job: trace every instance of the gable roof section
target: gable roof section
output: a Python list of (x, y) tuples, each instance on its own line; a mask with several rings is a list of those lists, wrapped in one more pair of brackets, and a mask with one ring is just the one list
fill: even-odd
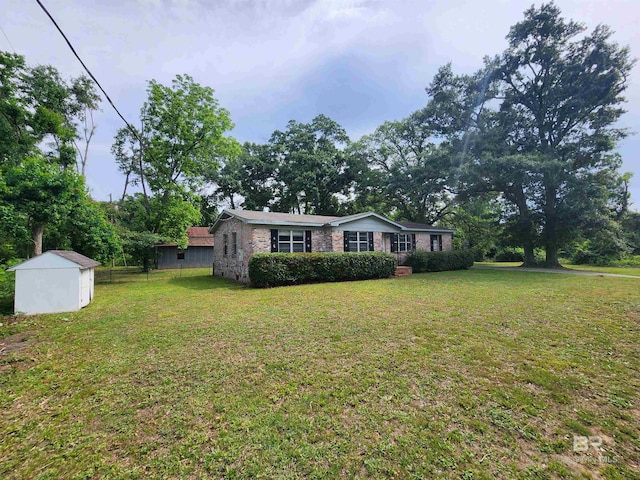
[[(188, 227), (187, 231), (188, 243), (188, 247), (213, 247), (214, 243), (214, 235), (209, 233), (209, 227)], [(173, 242), (168, 242), (166, 243), (158, 244), (155, 246), (162, 247), (174, 247), (177, 245)]]
[(221, 223), (231, 218), (235, 218), (247, 224), (286, 226), (311, 227), (321, 227), (340, 218), (336, 216), (307, 215), (305, 214), (292, 214), (276, 212), (266, 212), (242, 210), (225, 210), (218, 216), (215, 223), (209, 230), (212, 234)]
[(212, 234), (216, 231), (220, 224), (232, 218), (235, 218), (247, 224), (299, 227), (321, 227), (328, 226), (332, 227), (344, 225), (349, 223), (367, 218), (373, 218), (386, 223), (400, 231), (405, 231), (418, 232), (422, 231), (433, 232), (449, 232), (453, 233), (453, 230), (435, 227), (431, 225), (407, 222), (396, 222), (374, 212), (366, 212), (342, 217), (338, 216), (330, 216), (253, 211), (244, 210), (224, 209), (208, 232)]
[(82, 270), (95, 267), (101, 263), (74, 251), (56, 250), (50, 250), (39, 256), (34, 257), (23, 262), (8, 269), (10, 271), (34, 269), (44, 268), (43, 269), (51, 268), (55, 269), (64, 268), (78, 268)]
[(332, 226), (338, 226), (347, 223), (359, 220), (366, 218), (374, 218), (391, 225), (399, 229), (403, 229), (402, 225), (387, 218), (373, 212), (363, 212), (365, 213), (356, 214), (348, 216), (342, 217), (336, 217), (337, 219), (329, 224)]

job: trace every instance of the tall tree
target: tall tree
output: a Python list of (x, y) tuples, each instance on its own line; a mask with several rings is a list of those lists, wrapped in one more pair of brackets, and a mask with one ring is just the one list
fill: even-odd
[(143, 222), (137, 222), (145, 231), (163, 235), (174, 241), (180, 246), (186, 247), (186, 226), (181, 218), (197, 223), (200, 217), (194, 213), (187, 203), (198, 213), (198, 209), (192, 203), (200, 203), (200, 199), (191, 202), (205, 182), (205, 172), (215, 172), (223, 159), (233, 158), (239, 154), (240, 148), (234, 139), (225, 135), (233, 126), (228, 111), (220, 107), (211, 88), (197, 84), (191, 77), (178, 75), (169, 87), (152, 80), (147, 88), (148, 98), (141, 110), (140, 127), (135, 133), (125, 129), (118, 132), (112, 150), (120, 169), (126, 176), (125, 189), (130, 184), (139, 186), (142, 190)]
[(569, 187), (573, 180), (595, 181), (594, 177), (584, 178), (594, 170), (606, 169), (614, 166), (610, 152), (626, 133), (615, 127), (615, 123), (624, 112), (621, 106), (628, 76), (634, 63), (627, 48), (619, 46), (611, 40), (612, 32), (608, 27), (600, 25), (591, 34), (581, 35), (586, 29), (582, 24), (562, 19), (558, 6), (546, 4), (537, 9), (533, 7), (525, 12), (525, 19), (512, 27), (507, 37), (509, 46), (500, 59), (497, 75), (504, 97), (503, 110), (513, 112), (517, 125), (522, 125), (523, 139), (528, 150), (535, 154), (542, 179), (543, 196), (541, 204), (544, 221), (543, 241), (546, 253), (546, 267), (559, 267), (558, 256), (561, 231), (567, 221), (585, 208), (566, 201), (571, 197)]
[(429, 112), (422, 110), (415, 113), (402, 121), (386, 122), (371, 135), (363, 137), (358, 143), (356, 153), (367, 158), (371, 170), (378, 172), (377, 179), (381, 182), (387, 202), (391, 209), (390, 214), (396, 218), (418, 222), (434, 223), (441, 219), (451, 211), (453, 199), (450, 187), (452, 171), (452, 167), (449, 144), (445, 142), (438, 145), (434, 142), (434, 132), (431, 128), (427, 116)]
[[(2, 136), (0, 147), (0, 206), (5, 216), (10, 214), (14, 225), (21, 225), (16, 231), (30, 231), (32, 247), (27, 255), (41, 254), (45, 229), (50, 225), (59, 225), (70, 219), (72, 211), (89, 201), (83, 179), (75, 172), (76, 154), (73, 143), (77, 135), (76, 121), (86, 98), (79, 98), (81, 93), (94, 99), (92, 86), (77, 79), (67, 83), (55, 68), (48, 66), (28, 67), (21, 56), (0, 52), (0, 132)], [(13, 241), (20, 244), (21, 239), (14, 236)]]
[[(600, 186), (590, 190), (608, 197), (607, 191), (614, 187), (607, 177), (598, 172), (617, 168), (616, 159), (609, 153), (626, 133), (614, 125), (624, 111), (621, 107), (629, 73), (634, 64), (627, 47), (621, 47), (611, 40), (612, 31), (603, 25), (586, 35), (584, 25), (563, 19), (557, 6), (545, 4), (526, 10), (524, 20), (512, 27), (507, 37), (509, 46), (501, 56), (486, 61), (484, 68), (472, 76), (454, 76), (448, 67), (441, 69), (428, 91), (444, 118), (450, 134), (458, 139), (457, 150), (462, 164), (472, 168), (488, 189), (500, 192), (519, 209), (519, 218), (527, 252), (531, 253), (537, 234), (535, 217), (540, 216), (541, 242), (546, 251), (546, 267), (558, 267), (558, 249), (579, 226), (590, 221), (588, 213), (594, 209), (574, 202), (575, 193), (585, 182)], [(452, 99), (456, 107), (447, 109), (445, 99)], [(602, 204), (598, 198), (586, 197), (584, 201)]]
[(89, 147), (95, 133), (97, 126), (94, 120), (94, 114), (99, 108), (101, 98), (96, 91), (93, 83), (87, 76), (80, 76), (72, 81), (71, 89), (74, 99), (76, 114), (76, 130), (78, 133), (74, 142), (77, 154), (77, 168), (82, 177), (86, 178), (86, 170), (88, 162)]
[(338, 195), (342, 194), (352, 185), (353, 179), (348, 156), (345, 152), (345, 148), (350, 142), (345, 130), (338, 123), (323, 115), (319, 115), (308, 124), (290, 121), (285, 131), (274, 131), (269, 142), (270, 152), (277, 166), (276, 191), (277, 199), (273, 208), (280, 211), (294, 211), (298, 213), (325, 214), (336, 214), (339, 208)]

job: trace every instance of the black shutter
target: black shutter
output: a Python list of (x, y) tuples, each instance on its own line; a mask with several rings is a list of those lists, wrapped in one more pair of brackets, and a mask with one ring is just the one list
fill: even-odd
[(348, 231), (344, 231), (344, 252), (349, 252), (349, 233)]
[(370, 251), (374, 251), (374, 247), (373, 232), (367, 232), (368, 238), (368, 250)]
[(278, 230), (276, 229), (271, 229), (271, 253), (277, 253), (278, 251)]
[(411, 234), (412, 248), (412, 250), (416, 251), (416, 234)]
[(391, 252), (397, 252), (398, 250), (398, 238), (399, 234), (391, 234), (390, 239), (391, 237)]
[(311, 252), (312, 250), (312, 245), (311, 241), (312, 233), (310, 230), (306, 230), (305, 233), (305, 252)]

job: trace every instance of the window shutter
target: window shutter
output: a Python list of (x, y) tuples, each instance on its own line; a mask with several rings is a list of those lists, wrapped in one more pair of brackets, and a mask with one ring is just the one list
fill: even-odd
[(411, 234), (412, 248), (412, 250), (416, 251), (416, 234)]
[(391, 252), (397, 252), (398, 250), (398, 244), (399, 234), (391, 234)]
[(305, 252), (311, 252), (312, 250), (312, 239), (311, 241), (312, 234), (311, 230), (306, 230), (305, 233)]
[(278, 251), (278, 230), (276, 229), (271, 229), (271, 253), (277, 253)]
[(367, 232), (368, 238), (368, 250), (370, 251), (374, 251), (374, 247), (373, 232)]
[(348, 231), (344, 231), (344, 238), (343, 242), (344, 246), (344, 252), (349, 252), (349, 233)]

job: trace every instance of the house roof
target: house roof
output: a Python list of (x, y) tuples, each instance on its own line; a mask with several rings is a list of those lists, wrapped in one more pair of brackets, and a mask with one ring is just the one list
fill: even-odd
[[(86, 269), (96, 267), (101, 263), (74, 251), (58, 250), (49, 250), (41, 255), (27, 260), (19, 264), (7, 269), (11, 271), (33, 268), (56, 268), (44, 264), (43, 260), (48, 256), (54, 255), (74, 263), (81, 269)], [(65, 269), (69, 267), (61, 267)]]
[(224, 209), (218, 217), (215, 223), (209, 230), (212, 234), (221, 223), (231, 218), (235, 218), (247, 224), (284, 226), (311, 227), (337, 226), (365, 218), (375, 218), (381, 221), (389, 224), (401, 231), (405, 230), (410, 231), (428, 231), (453, 232), (453, 230), (437, 228), (431, 225), (405, 222), (396, 222), (373, 212), (366, 212), (348, 216), (331, 216), (300, 214), (294, 214), (274, 212), (251, 211), (247, 210)]
[(249, 223), (260, 224), (290, 224), (314, 226), (322, 226), (338, 219), (342, 217), (334, 216), (311, 215), (305, 214), (294, 214), (275, 212), (249, 211), (247, 210), (233, 210), (224, 210), (221, 215), (227, 214)]
[[(213, 247), (214, 243), (214, 235), (209, 233), (209, 227), (188, 227), (187, 231), (188, 243), (188, 247)], [(174, 247), (177, 245), (171, 241), (167, 243), (159, 244), (156, 246), (163, 247)]]

